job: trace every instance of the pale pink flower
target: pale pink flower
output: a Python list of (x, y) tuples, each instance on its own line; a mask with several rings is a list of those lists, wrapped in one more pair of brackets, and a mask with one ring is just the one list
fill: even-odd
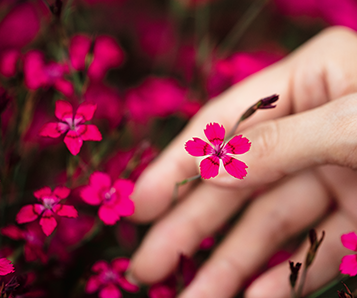
[(110, 176), (108, 174), (100, 172), (94, 172), (89, 179), (89, 184), (83, 188), (80, 194), (81, 198), (87, 203), (93, 205), (100, 205), (98, 213), (99, 218), (107, 225), (114, 225), (119, 220), (121, 216), (131, 216), (134, 212), (134, 202), (128, 197), (132, 194), (134, 187), (134, 183), (128, 180), (120, 179), (117, 180), (112, 184)]
[(31, 90), (35, 90), (41, 87), (48, 87), (52, 86), (66, 96), (70, 97), (73, 93), (73, 87), (71, 83), (63, 77), (69, 73), (69, 69), (67, 65), (54, 62), (53, 61), (46, 64), (43, 53), (37, 50), (32, 50), (27, 53), (24, 58), (24, 64), (23, 68), (25, 79), (25, 85)]
[(221, 159), (227, 172), (234, 177), (242, 180), (247, 174), (246, 170), (247, 166), (245, 163), (234, 158), (230, 155), (243, 154), (249, 150), (251, 144), (247, 138), (242, 137), (242, 135), (234, 136), (228, 143), (224, 142), (225, 132), (224, 127), (216, 123), (207, 124), (205, 131), (204, 132), (207, 138), (213, 146), (199, 138), (194, 138), (186, 142), (185, 147), (186, 151), (191, 155), (196, 157), (203, 156), (209, 156), (201, 161), (200, 166), (201, 177), (204, 179), (212, 178), (218, 175), (220, 163)]
[(14, 267), (11, 263), (11, 261), (5, 258), (0, 258), (0, 276), (2, 276), (6, 275), (15, 271), (14, 268)]
[(102, 136), (97, 127), (94, 125), (84, 123), (92, 119), (97, 106), (94, 104), (83, 102), (78, 108), (75, 114), (73, 114), (73, 109), (70, 103), (59, 99), (56, 103), (55, 115), (61, 122), (53, 122), (45, 124), (41, 129), (39, 135), (49, 137), (56, 138), (65, 133), (64, 142), (69, 150), (73, 155), (77, 155), (82, 147), (84, 141), (98, 141), (102, 140)]
[(40, 216), (40, 224), (44, 233), (48, 236), (53, 232), (57, 225), (57, 222), (54, 215), (69, 217), (73, 217), (74, 218), (78, 216), (77, 210), (73, 206), (60, 204), (60, 200), (67, 198), (71, 190), (66, 187), (61, 186), (57, 187), (52, 191), (51, 188), (46, 186), (34, 192), (34, 196), (39, 200), (40, 204), (27, 205), (21, 208), (16, 217), (16, 221), (20, 224), (30, 222), (35, 220)]
[(93, 293), (99, 290), (99, 298), (121, 298), (122, 294), (118, 288), (118, 286), (129, 292), (136, 292), (139, 290), (138, 286), (134, 285), (127, 281), (124, 275), (129, 267), (130, 260), (126, 258), (116, 258), (109, 264), (105, 261), (101, 260), (95, 263), (92, 267), (92, 271), (96, 273), (96, 275), (92, 275), (89, 279), (86, 285), (85, 289), (86, 293)]
[[(351, 276), (353, 276), (357, 275), (357, 254), (352, 254), (354, 255), (348, 255), (343, 257), (339, 268), (342, 274), (347, 274)], [(341, 241), (344, 247), (345, 247), (356, 252), (357, 252), (357, 236), (355, 232), (350, 232), (350, 233), (342, 235), (341, 237)]]

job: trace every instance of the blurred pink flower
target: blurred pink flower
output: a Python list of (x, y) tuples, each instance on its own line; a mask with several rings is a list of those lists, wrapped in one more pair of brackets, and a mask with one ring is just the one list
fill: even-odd
[(14, 225), (10, 225), (5, 227), (1, 229), (1, 234), (15, 240), (25, 240), (24, 251), (25, 260), (28, 262), (34, 261), (40, 259), (42, 263), (47, 263), (47, 257), (43, 250), (44, 240), (45, 242), (45, 236), (42, 231), (37, 224), (31, 223), (27, 225), (25, 230), (20, 229)]
[[(99, 81), (103, 79), (109, 69), (120, 66), (124, 59), (124, 54), (117, 42), (113, 37), (102, 35), (97, 37), (94, 41), (89, 37), (85, 35), (76, 35), (72, 37), (69, 50), (71, 63), (74, 69), (79, 70), (84, 70), (88, 67), (87, 75), (92, 80)], [(93, 52), (90, 51), (93, 46)]]
[(16, 217), (16, 221), (20, 224), (33, 221), (40, 217), (40, 224), (45, 235), (49, 236), (57, 226), (57, 222), (55, 218), (55, 214), (61, 216), (70, 217), (74, 217), (74, 218), (78, 216), (77, 210), (73, 206), (60, 204), (60, 201), (65, 198), (69, 195), (70, 191), (67, 187), (59, 186), (52, 191), (50, 187), (45, 187), (38, 190), (34, 192), (34, 195), (38, 200), (41, 204), (27, 205), (21, 208)]
[(25, 85), (31, 90), (35, 90), (41, 87), (48, 87), (52, 86), (65, 95), (65, 96), (70, 97), (73, 93), (73, 87), (71, 83), (63, 77), (65, 74), (69, 73), (69, 69), (67, 65), (61, 64), (54, 62), (50, 62), (46, 65), (45, 62), (43, 53), (37, 50), (31, 50), (25, 55), (24, 60), (24, 66)]
[(228, 173), (234, 177), (242, 180), (247, 174), (246, 170), (247, 166), (244, 162), (238, 160), (232, 157), (231, 154), (243, 154), (249, 150), (251, 144), (247, 138), (242, 137), (242, 135), (234, 136), (228, 143), (224, 143), (225, 131), (224, 127), (216, 123), (207, 124), (205, 131), (204, 132), (207, 138), (213, 146), (199, 138), (194, 138), (186, 142), (185, 147), (186, 151), (191, 155), (196, 157), (209, 155), (201, 161), (200, 166), (201, 175), (203, 179), (207, 179), (212, 178), (218, 175), (218, 174), (221, 159), (225, 168)]
[[(353, 276), (357, 275), (357, 254), (353, 254), (355, 255), (348, 255), (343, 257), (341, 261), (340, 268), (339, 268), (342, 274), (347, 274), (351, 276)], [(357, 236), (355, 232), (350, 232), (350, 233), (342, 235), (341, 237), (341, 241), (344, 247), (345, 247), (356, 252), (357, 252)]]
[(248, 53), (241, 52), (232, 55), (231, 57), (214, 61), (212, 68), (207, 80), (207, 90), (210, 97), (215, 97), (234, 84), (239, 82), (255, 72), (257, 72), (282, 58), (282, 55), (264, 52)]
[(101, 260), (95, 263), (92, 267), (92, 271), (96, 273), (96, 275), (92, 275), (89, 279), (86, 285), (85, 290), (86, 293), (93, 293), (99, 290), (99, 298), (119, 298), (123, 296), (118, 288), (118, 286), (125, 290), (129, 292), (136, 292), (139, 290), (138, 286), (134, 285), (127, 281), (124, 275), (129, 267), (130, 260), (126, 258), (116, 258), (109, 264), (105, 261)]
[(215, 244), (215, 242), (216, 242), (214, 237), (212, 236), (211, 236), (204, 238), (201, 242), (199, 248), (202, 250), (208, 250), (212, 248)]
[(119, 220), (121, 216), (129, 216), (133, 214), (135, 209), (133, 201), (128, 197), (132, 194), (134, 187), (134, 183), (128, 180), (118, 179), (112, 184), (110, 176), (108, 174), (100, 172), (94, 172), (89, 179), (89, 184), (82, 189), (80, 195), (85, 202), (91, 205), (100, 205), (98, 213), (99, 218), (107, 225), (114, 225)]
[(183, 89), (173, 78), (148, 77), (141, 85), (128, 91), (126, 97), (126, 102), (132, 118), (134, 121), (145, 124), (153, 117), (165, 117), (180, 111), (181, 108), (187, 96), (187, 90)]
[(17, 49), (6, 49), (8, 50), (0, 51), (0, 74), (4, 76), (5, 77), (9, 78), (15, 75), (16, 73), (16, 66), (21, 54), (19, 50)]
[(111, 129), (117, 127), (122, 119), (123, 111), (123, 99), (119, 96), (119, 92), (113, 88), (105, 85), (101, 83), (91, 83), (84, 94), (84, 98), (86, 102), (96, 104), (97, 106), (96, 114), (96, 118), (100, 119), (103, 118), (107, 120)]
[(56, 138), (65, 133), (66, 133), (64, 140), (65, 143), (70, 152), (74, 155), (78, 154), (83, 144), (83, 141), (98, 141), (102, 140), (101, 134), (95, 125), (87, 124), (83, 124), (87, 121), (91, 120), (97, 107), (95, 104), (83, 103), (79, 106), (75, 114), (73, 114), (73, 109), (70, 103), (59, 99), (56, 103), (55, 115), (61, 122), (51, 122), (44, 125), (41, 129), (39, 135), (49, 137)]
[(0, 258), (0, 276), (2, 276), (6, 275), (15, 271), (14, 268), (14, 267), (11, 263), (11, 261), (5, 258)]

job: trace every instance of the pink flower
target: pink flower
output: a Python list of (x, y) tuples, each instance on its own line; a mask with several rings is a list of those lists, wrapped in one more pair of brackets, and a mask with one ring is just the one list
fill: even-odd
[[(339, 268), (342, 274), (347, 274), (351, 276), (353, 276), (357, 275), (357, 254), (353, 254), (355, 255), (348, 255), (343, 257)], [(357, 236), (355, 232), (350, 232), (352, 233), (345, 234), (341, 236), (341, 241), (343, 245), (344, 246), (349, 249), (354, 251), (357, 252)]]
[(107, 225), (114, 225), (119, 220), (121, 216), (131, 216), (134, 212), (134, 202), (128, 197), (132, 194), (134, 187), (134, 183), (128, 180), (118, 179), (112, 185), (110, 176), (108, 174), (100, 172), (94, 172), (89, 179), (89, 184), (83, 188), (80, 194), (81, 198), (87, 203), (91, 205), (100, 205), (98, 213), (100, 219)]
[[(72, 37), (69, 48), (71, 64), (77, 70), (84, 70), (88, 67), (87, 73), (89, 78), (96, 81), (99, 81), (103, 79), (106, 73), (110, 68), (117, 67), (124, 61), (124, 54), (115, 39), (109, 36), (99, 36), (95, 39), (92, 54), (90, 51), (93, 42), (91, 38), (85, 35), (77, 35)], [(85, 64), (88, 62), (87, 56), (91, 53), (91, 58), (89, 66)]]
[(22, 207), (17, 215), (16, 220), (20, 224), (33, 221), (40, 217), (40, 224), (44, 233), (49, 236), (57, 226), (57, 222), (54, 216), (56, 214), (60, 216), (70, 217), (74, 217), (74, 218), (78, 216), (77, 210), (72, 206), (59, 204), (60, 200), (65, 199), (69, 194), (71, 190), (66, 187), (56, 187), (53, 192), (49, 187), (44, 187), (39, 190), (34, 192), (34, 195), (38, 200), (41, 204), (25, 205), (27, 206)]
[(59, 99), (56, 103), (55, 115), (61, 122), (53, 122), (45, 124), (41, 129), (39, 135), (54, 138), (56, 138), (67, 132), (65, 137), (64, 142), (69, 150), (73, 155), (77, 155), (82, 147), (84, 141), (90, 140), (93, 141), (99, 141), (103, 139), (96, 125), (84, 124), (84, 122), (91, 120), (97, 107), (95, 104), (83, 103), (79, 106), (75, 114), (73, 114), (73, 107), (67, 102)]
[(14, 267), (8, 259), (4, 258), (0, 258), (0, 276), (2, 276), (6, 275), (15, 271), (14, 268)]
[(124, 274), (129, 266), (129, 259), (125, 258), (116, 258), (109, 264), (105, 261), (102, 260), (95, 263), (92, 267), (92, 271), (96, 273), (96, 275), (91, 276), (88, 281), (85, 288), (86, 293), (93, 293), (99, 290), (99, 298), (120, 298), (123, 296), (117, 286), (119, 286), (125, 290), (129, 292), (136, 292), (139, 290), (138, 286), (134, 285), (130, 283), (125, 279)]
[(225, 131), (224, 127), (216, 123), (212, 123), (207, 125), (204, 131), (207, 138), (213, 146), (199, 138), (195, 138), (186, 142), (185, 148), (188, 153), (193, 156), (209, 156), (201, 161), (200, 166), (201, 175), (203, 179), (207, 179), (212, 178), (218, 175), (218, 173), (221, 159), (226, 170), (226, 171), (235, 178), (242, 179), (246, 176), (247, 172), (246, 171), (247, 165), (241, 161), (231, 157), (231, 154), (243, 154), (249, 150), (251, 144), (247, 138), (241, 137), (243, 135), (235, 136), (227, 143), (224, 142)]
[(25, 83), (27, 87), (31, 90), (35, 90), (41, 87), (48, 87), (52, 86), (62, 93), (66, 96), (70, 97), (73, 93), (73, 85), (67, 80), (63, 78), (65, 74), (69, 73), (69, 69), (67, 65), (60, 64), (55, 62), (50, 62), (47, 64), (45, 64), (44, 56), (42, 52), (36, 50), (32, 50), (27, 53), (24, 58), (24, 69)]
[(20, 230), (16, 225), (10, 225), (5, 227), (1, 229), (1, 234), (15, 240), (25, 240), (24, 250), (25, 260), (28, 262), (34, 261), (39, 258), (43, 264), (47, 262), (47, 257), (43, 250), (44, 240), (45, 242), (45, 236), (38, 225), (30, 223), (27, 226), (25, 230)]

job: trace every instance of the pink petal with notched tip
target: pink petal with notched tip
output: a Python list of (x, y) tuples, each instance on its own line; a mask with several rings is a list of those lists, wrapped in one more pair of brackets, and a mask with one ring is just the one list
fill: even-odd
[(83, 188), (80, 193), (82, 200), (88, 204), (93, 205), (98, 205), (102, 202), (102, 198), (99, 195), (98, 189), (95, 188), (90, 185)]
[(77, 35), (71, 38), (69, 50), (71, 63), (73, 67), (77, 70), (84, 70), (85, 68), (85, 60), (91, 46), (91, 40), (88, 36), (82, 35)]
[(342, 235), (341, 237), (341, 241), (343, 245), (343, 246), (351, 250), (356, 251), (357, 251), (357, 236), (355, 232), (350, 232), (350, 233)]
[(234, 158), (229, 156), (225, 156), (221, 159), (223, 160), (223, 164), (227, 172), (234, 177), (239, 179), (243, 179), (247, 174), (246, 170), (247, 166), (245, 163)]
[(69, 205), (63, 205), (59, 204), (53, 207), (53, 211), (59, 215), (59, 216), (63, 216), (67, 217), (74, 218), (78, 217), (78, 213), (76, 209), (73, 206)]
[(67, 97), (71, 97), (73, 95), (74, 91), (74, 89), (72, 83), (62, 78), (58, 78), (54, 83), (54, 87), (64, 95)]
[(99, 293), (99, 297), (102, 298), (121, 298), (122, 296), (122, 295), (118, 288), (113, 284), (108, 284), (108, 285), (101, 289)]
[(107, 71), (111, 68), (119, 66), (123, 60), (124, 56), (123, 52), (114, 38), (107, 36), (99, 36), (95, 41), (94, 45), (93, 56), (93, 60), (88, 70), (88, 76), (93, 80), (98, 81), (103, 79)]
[(54, 195), (61, 199), (67, 198), (70, 193), (71, 190), (68, 188), (64, 186), (59, 186), (54, 189), (53, 194)]
[(131, 181), (129, 180), (119, 179), (114, 182), (113, 186), (117, 191), (120, 195), (121, 198), (127, 198), (133, 193), (134, 189), (134, 183)]
[(219, 169), (219, 158), (215, 156), (209, 156), (201, 161), (200, 166), (201, 177), (204, 179), (209, 179), (214, 177), (218, 175)]
[(47, 197), (52, 195), (52, 191), (50, 187), (46, 186), (34, 192), (33, 195), (38, 199), (42, 199), (43, 197)]
[(109, 190), (112, 184), (111, 183), (111, 179), (109, 175), (105, 173), (101, 172), (95, 172), (90, 176), (89, 180), (91, 185), (96, 188), (106, 188)]
[(43, 125), (39, 132), (39, 135), (45, 137), (57, 138), (69, 129), (69, 127), (67, 124), (63, 123), (52, 122)]
[(93, 293), (97, 291), (101, 285), (102, 284), (100, 279), (96, 276), (91, 276), (87, 282), (85, 288), (85, 292), (89, 294)]
[(0, 229), (1, 234), (14, 240), (17, 240), (24, 239), (24, 232), (16, 226), (14, 225), (10, 225)]
[(87, 102), (83, 103), (78, 107), (76, 114), (76, 118), (78, 116), (82, 116), (83, 120), (83, 122), (88, 121), (92, 119), (95, 111), (96, 111), (97, 107), (97, 105), (92, 103), (85, 103)]
[(41, 219), (40, 218), (40, 222), (39, 222), (45, 235), (48, 236), (53, 232), (57, 225), (57, 223), (55, 219), (52, 215), (51, 211), (47, 210), (49, 212), (45, 212)]
[(66, 119), (70, 118), (70, 120), (73, 116), (73, 110), (72, 106), (69, 102), (62, 100), (57, 100), (56, 103), (55, 111), (55, 115), (59, 120), (66, 121)]
[(79, 136), (76, 131), (70, 130), (69, 130), (64, 139), (64, 142), (71, 153), (71, 154), (76, 155), (80, 152), (80, 150), (83, 144), (83, 141)]
[(224, 148), (226, 151), (226, 153), (237, 154), (242, 154), (250, 150), (251, 144), (247, 138), (243, 137), (241, 136), (243, 135), (237, 135), (239, 136), (234, 136), (224, 147)]
[(185, 147), (186, 150), (190, 155), (198, 157), (199, 156), (203, 156), (207, 155), (212, 154), (213, 148), (206, 142), (198, 138), (193, 138), (193, 140), (190, 140), (186, 142)]
[(6, 275), (15, 271), (14, 268), (14, 267), (11, 263), (11, 261), (5, 258), (0, 258), (0, 276), (2, 276)]
[(343, 257), (339, 268), (341, 273), (343, 274), (347, 274), (351, 276), (353, 276), (357, 275), (357, 256), (356, 254), (354, 255), (348, 255)]
[(107, 225), (114, 225), (120, 218), (115, 209), (105, 205), (101, 205), (99, 209), (98, 214), (99, 218)]
[(114, 208), (117, 214), (121, 216), (129, 216), (133, 214), (135, 210), (135, 207), (134, 202), (127, 198), (121, 198), (118, 203), (114, 206)]
[(224, 127), (216, 123), (210, 123), (209, 125), (208, 123), (204, 132), (208, 140), (214, 145), (219, 145), (223, 143), (225, 135), (225, 131)]
[(16, 220), (19, 224), (30, 222), (36, 220), (43, 210), (43, 206), (38, 204), (33, 204), (35, 205), (27, 205), (21, 208), (19, 212), (17, 213)]
[(118, 273), (124, 273), (129, 267), (130, 263), (130, 259), (121, 257), (114, 259), (111, 263), (111, 267), (114, 268), (112, 269)]
[(117, 280), (117, 282), (120, 286), (120, 287), (128, 292), (134, 293), (140, 290), (138, 286), (131, 283), (124, 277), (123, 276), (119, 276)]
[(94, 125), (89, 124), (87, 125), (81, 125), (81, 127), (86, 128), (81, 132), (81, 136), (82, 140), (87, 141), (100, 141), (102, 140), (102, 136), (98, 128)]
[(6, 77), (9, 78), (15, 75), (16, 73), (16, 65), (18, 60), (20, 56), (20, 51), (15, 49), (11, 49), (13, 50), (7, 50), (1, 53), (0, 56), (0, 74), (1, 74)]

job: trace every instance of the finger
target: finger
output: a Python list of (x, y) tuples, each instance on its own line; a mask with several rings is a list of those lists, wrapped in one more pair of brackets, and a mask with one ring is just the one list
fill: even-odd
[[(318, 235), (321, 235), (321, 231), (325, 231), (325, 237), (318, 250), (317, 254), (313, 263), (309, 269), (307, 275), (306, 282), (303, 293), (305, 295), (314, 291), (320, 288), (337, 276), (339, 272), (339, 265), (343, 256), (352, 253), (348, 249), (344, 248), (341, 243), (341, 235), (356, 229), (356, 223), (351, 221), (342, 212), (338, 211), (330, 217), (317, 228)], [(245, 293), (245, 297), (250, 298), (261, 298), (270, 297), (273, 292), (275, 298), (289, 297), (290, 290), (289, 281), (289, 264), (285, 262), (271, 269), (254, 281)], [(307, 240), (295, 255), (291, 256), (291, 260), (295, 262), (304, 262), (309, 245)]]
[(180, 253), (187, 255), (191, 255), (204, 238), (211, 235), (222, 226), (224, 222), (244, 204), (246, 196), (248, 197), (249, 190), (239, 192), (220, 188), (210, 185), (204, 187), (201, 185), (194, 190), (190, 195), (168, 214), (157, 223), (148, 233), (139, 249), (132, 258), (131, 263), (131, 277), (145, 283), (153, 283), (162, 279), (170, 273), (177, 265)]
[(265, 120), (270, 119), (316, 107), (324, 103), (328, 100), (334, 99), (349, 93), (357, 91), (356, 86), (357, 78), (355, 53), (357, 49), (357, 39), (354, 33), (348, 29), (335, 28), (326, 30), (298, 50), (292, 55), (278, 63), (254, 75), (240, 83), (204, 107), (187, 127), (170, 145), (164, 152), (141, 176), (137, 182), (133, 198), (136, 204), (136, 211), (132, 219), (139, 221), (149, 221), (161, 214), (166, 210), (170, 203), (174, 184), (197, 173), (197, 167), (193, 158), (184, 151), (184, 143), (193, 137), (203, 137), (203, 129), (207, 123), (216, 122), (223, 124), (228, 131), (234, 124), (241, 113), (260, 98), (275, 93), (282, 95), (278, 107), (268, 112), (262, 112), (247, 120), (241, 127), (244, 128)]
[(312, 110), (259, 124), (247, 130), (243, 133), (252, 143), (251, 150), (240, 159), (248, 165), (248, 176), (242, 180), (236, 179), (225, 172), (221, 172), (212, 182), (228, 187), (252, 187), (277, 180), (284, 176), (309, 167), (325, 164), (333, 164), (357, 169), (357, 132), (355, 128), (357, 124), (357, 93), (339, 99)]
[(250, 276), (262, 266), (284, 241), (308, 226), (318, 218), (324, 214), (329, 204), (327, 193), (314, 173), (306, 172), (291, 178), (254, 201), (233, 230), (200, 270), (195, 278), (184, 292), (180, 298), (203, 298), (218, 297), (225, 298), (232, 297)]

